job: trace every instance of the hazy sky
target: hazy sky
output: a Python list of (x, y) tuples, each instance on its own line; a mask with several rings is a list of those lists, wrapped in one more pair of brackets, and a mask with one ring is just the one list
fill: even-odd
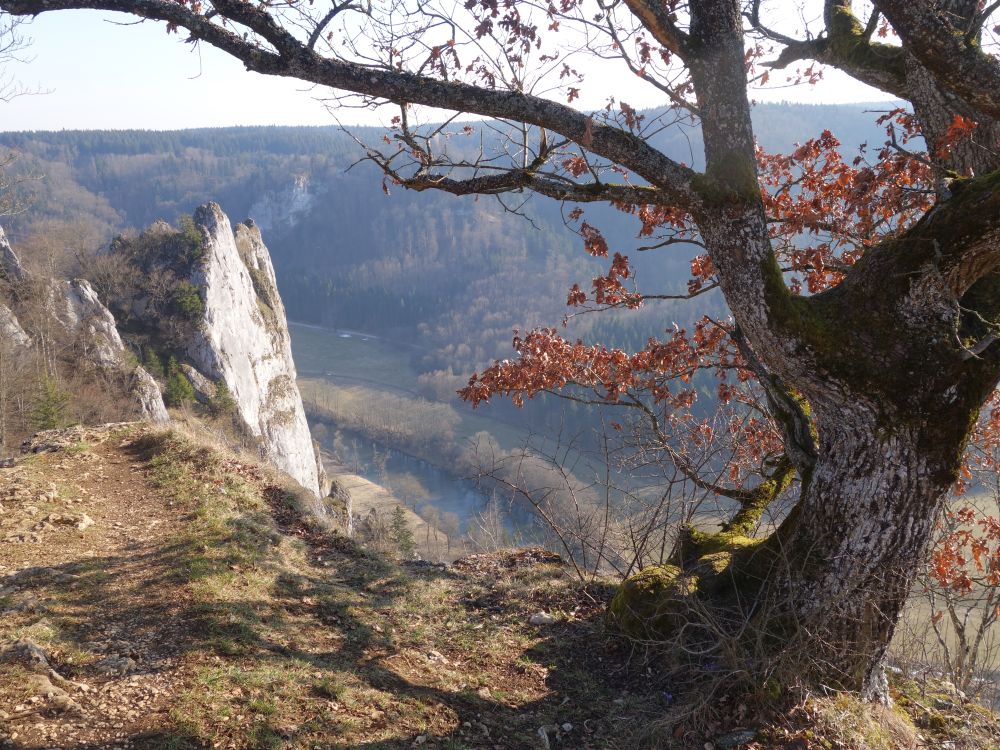
[[(261, 124), (331, 124), (334, 120), (321, 101), (325, 90), (246, 72), (240, 63), (204, 44), (197, 52), (181, 41), (181, 35), (167, 35), (163, 26), (147, 23), (123, 28), (129, 17), (86, 11), (46, 13), (25, 28), (32, 41), (28, 64), (12, 66), (10, 70), (21, 83), (50, 91), (45, 95), (21, 97), (0, 106), (0, 130), (115, 128), (169, 129), (187, 127)], [(829, 103), (886, 100), (892, 98), (833, 71), (827, 71), (827, 81), (814, 89), (803, 87), (784, 88), (752, 94), (758, 100), (791, 100)], [(378, 123), (394, 114), (386, 110), (384, 115), (341, 109), (337, 115), (344, 123)], [(641, 97), (628, 100), (635, 106), (653, 106), (660, 101), (639, 102)], [(614, 87), (624, 99), (620, 75)], [(591, 77), (587, 85), (596, 92), (599, 88)], [(599, 107), (604, 102), (594, 100), (584, 106)]]

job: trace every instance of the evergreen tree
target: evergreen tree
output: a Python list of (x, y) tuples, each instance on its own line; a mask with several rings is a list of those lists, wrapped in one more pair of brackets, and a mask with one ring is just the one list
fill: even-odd
[(168, 364), (167, 381), (167, 387), (164, 395), (164, 399), (167, 405), (173, 407), (181, 407), (192, 402), (195, 396), (193, 387), (179, 367), (175, 357), (171, 356)]
[(143, 361), (143, 365), (147, 371), (157, 379), (162, 379), (166, 377), (166, 374), (162, 360), (152, 347), (146, 349)]
[(209, 409), (214, 417), (220, 417), (232, 413), (235, 409), (236, 403), (232, 394), (224, 380), (220, 379), (215, 383), (215, 392), (209, 403)]
[(66, 413), (70, 398), (70, 394), (61, 388), (55, 380), (50, 377), (46, 376), (42, 382), (31, 412), (31, 423), (34, 428), (41, 430), (55, 429), (65, 426), (67, 422)]
[(415, 551), (415, 543), (413, 533), (408, 524), (405, 512), (402, 506), (397, 505), (393, 510), (391, 527), (392, 531), (392, 538), (396, 545), (400, 555), (404, 559), (412, 559)]

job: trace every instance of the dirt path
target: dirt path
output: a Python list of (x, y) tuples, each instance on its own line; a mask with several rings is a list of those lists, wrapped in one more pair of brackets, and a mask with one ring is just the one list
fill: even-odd
[(8, 702), (0, 701), (0, 711), (26, 718), (8, 723), (8, 743), (21, 747), (74, 746), (127, 747), (167, 726), (170, 697), (182, 678), (178, 655), (185, 634), (185, 591), (173, 582), (172, 559), (167, 542), (178, 533), (180, 522), (172, 504), (149, 486), (146, 465), (131, 452), (131, 437), (123, 429), (81, 429), (64, 434), (47, 446), (44, 436), (35, 444), (42, 452), (15, 467), (0, 470), (0, 584), (0, 641), (26, 639), (42, 648), (53, 670), (67, 680), (73, 707), (63, 712), (42, 711), (45, 696), (31, 695), (8, 674), (0, 688)]
[(15, 750), (67, 749), (230, 750), (636, 750), (636, 734), (654, 732), (648, 747), (660, 747), (654, 723), (672, 701), (672, 689), (650, 671), (632, 671), (629, 651), (609, 651), (600, 623), (611, 588), (595, 582), (583, 590), (556, 556), (534, 548), (474, 556), (449, 566), (422, 562), (403, 563), (363, 549), (302, 511), (307, 505), (281, 475), (215, 448), (198, 433), (131, 425), (43, 434), (33, 446), (39, 451), (0, 473), (0, 747)]

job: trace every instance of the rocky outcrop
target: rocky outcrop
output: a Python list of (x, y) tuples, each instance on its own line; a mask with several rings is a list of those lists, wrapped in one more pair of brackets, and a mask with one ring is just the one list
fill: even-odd
[(167, 422), (169, 418), (158, 386), (154, 379), (134, 358), (126, 348), (119, 334), (114, 317), (99, 299), (87, 280), (77, 279), (70, 281), (51, 281), (48, 291), (48, 306), (50, 312), (70, 336), (74, 338), (83, 358), (105, 373), (128, 378), (129, 391), (136, 401), (137, 411), (143, 419), (156, 422)]
[(130, 391), (136, 400), (139, 413), (143, 419), (155, 422), (168, 422), (170, 418), (165, 406), (161, 391), (156, 381), (150, 373), (140, 366), (136, 366), (132, 374), (132, 379), (130, 383)]
[(259, 442), (263, 456), (316, 495), (320, 494), (318, 472), (310, 434), (297, 385), (288, 329), (269, 254), (256, 225), (250, 220), (233, 228), (218, 204), (211, 203), (197, 209), (193, 218), (203, 237), (203, 255), (193, 267), (190, 280), (198, 289), (205, 309), (193, 327), (183, 352), (194, 367), (211, 381), (223, 381), (231, 393), (238, 415), (248, 430)]
[(189, 364), (185, 363), (180, 365), (180, 369), (191, 385), (194, 391), (195, 398), (198, 402), (206, 405), (210, 404), (216, 393), (216, 385)]
[(320, 497), (328, 497), (332, 488), (332, 482), (325, 468), (321, 447), (319, 442), (315, 438), (312, 442), (313, 446), (314, 455), (317, 467)]
[[(38, 282), (49, 316), (65, 333), (66, 337), (76, 348), (82, 361), (107, 375), (123, 379), (135, 401), (136, 411), (141, 418), (157, 422), (170, 421), (159, 387), (153, 377), (139, 365), (124, 344), (119, 334), (114, 317), (86, 280), (48, 280), (35, 278), (25, 269), (0, 228), (0, 278), (22, 289), (31, 282)], [(31, 346), (32, 340), (12, 310), (0, 303), (0, 336), (18, 346), (26, 348)]]
[(258, 224), (265, 232), (276, 228), (293, 226), (312, 209), (316, 202), (316, 196), (310, 189), (310, 180), (308, 175), (297, 175), (291, 184), (280, 190), (269, 191), (260, 197), (251, 207), (251, 214), (255, 217)]
[(28, 278), (28, 274), (22, 266), (18, 257), (13, 250), (2, 228), (0, 228), (0, 277), (12, 283), (24, 283)]
[(9, 308), (0, 303), (0, 340), (13, 344), (13, 346), (21, 348), (26, 348), (31, 345), (31, 340), (20, 324), (17, 318)]

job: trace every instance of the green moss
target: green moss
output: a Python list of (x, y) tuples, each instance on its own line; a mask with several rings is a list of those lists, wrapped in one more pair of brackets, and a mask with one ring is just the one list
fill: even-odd
[(682, 575), (680, 567), (673, 565), (663, 565), (646, 568), (625, 580), (610, 604), (606, 621), (610, 628), (630, 638), (643, 641), (658, 640), (681, 626), (685, 621), (683, 613), (686, 608), (682, 602), (696, 591), (698, 582), (696, 578)]
[(732, 565), (733, 555), (733, 551), (720, 551), (704, 555), (698, 559), (692, 572), (700, 578), (708, 576), (708, 577), (720, 574), (727, 570)]
[(751, 537), (745, 534), (734, 531), (723, 531), (712, 535), (695, 529), (690, 529), (689, 536), (692, 550), (695, 554), (690, 556), (700, 558), (722, 552), (734, 553), (759, 546), (764, 539)]
[(788, 458), (784, 457), (773, 473), (747, 494), (742, 501), (742, 507), (724, 528), (722, 533), (727, 533), (735, 537), (745, 538), (756, 529), (765, 510), (787, 489), (795, 475), (795, 469)]
[(850, 5), (840, 5), (833, 3), (827, 3), (826, 18), (827, 44), (824, 62), (848, 69), (880, 70), (903, 81), (906, 74), (903, 48), (877, 42), (873, 43), (865, 33), (865, 29), (851, 10)]
[(692, 178), (692, 185), (702, 199), (709, 203), (751, 202), (759, 199), (759, 185), (755, 161), (740, 152), (731, 151), (716, 159), (704, 175), (697, 175)]

